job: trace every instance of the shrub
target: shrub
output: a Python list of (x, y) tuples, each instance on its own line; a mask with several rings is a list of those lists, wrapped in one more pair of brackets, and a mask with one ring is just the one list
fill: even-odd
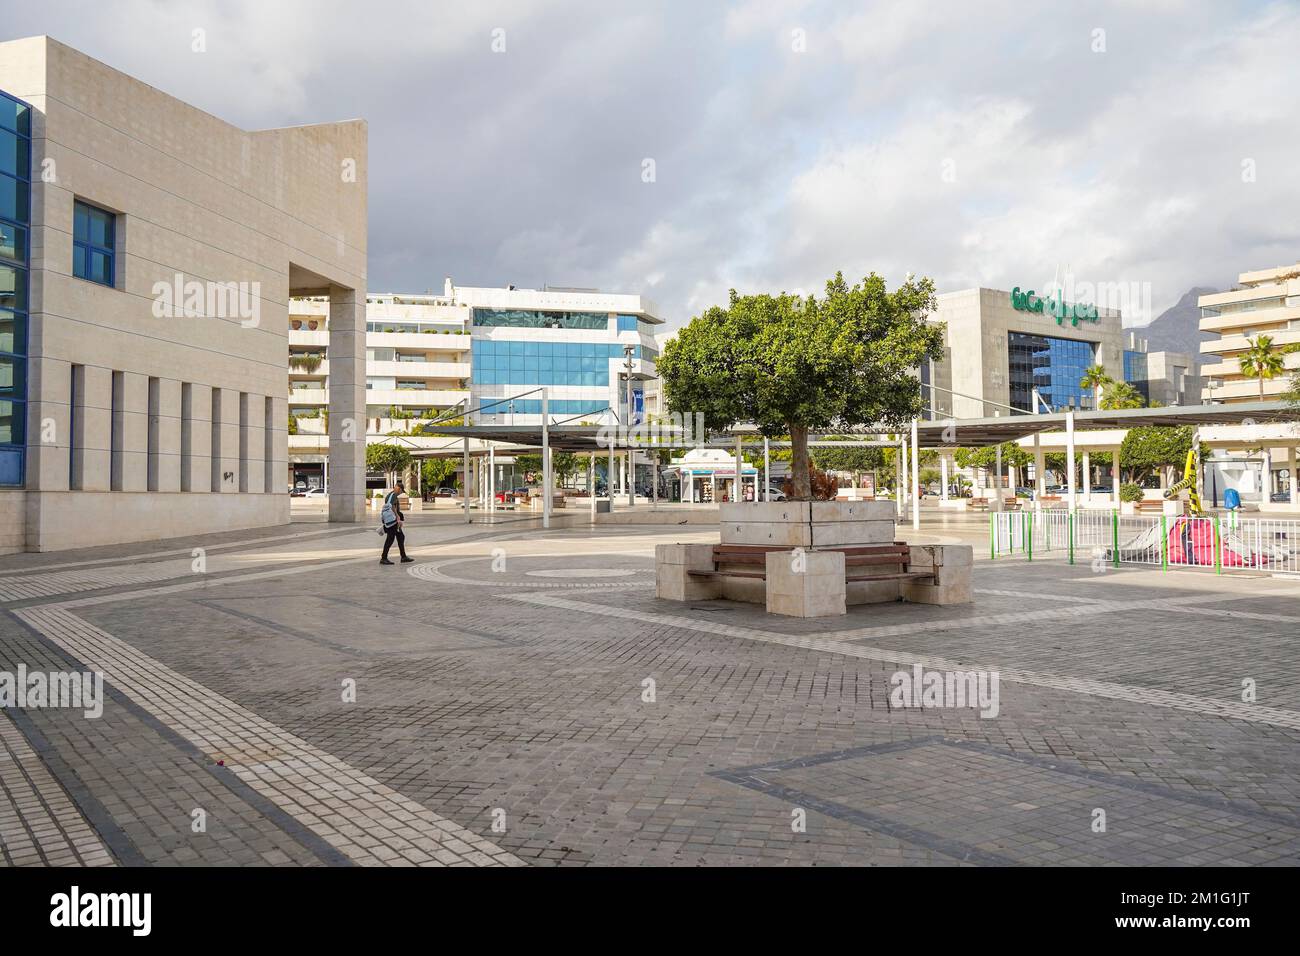
[(1122, 485), (1120, 489), (1120, 499), (1124, 502), (1134, 503), (1143, 500), (1144, 494), (1142, 487), (1136, 483), (1130, 482)]

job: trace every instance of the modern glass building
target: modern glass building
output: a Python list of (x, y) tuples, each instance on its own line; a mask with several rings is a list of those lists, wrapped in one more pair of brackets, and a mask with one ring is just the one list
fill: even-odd
[(1149, 403), (1151, 399), (1150, 376), (1147, 352), (1131, 349), (1124, 349), (1124, 381), (1132, 385), (1142, 396), (1144, 400)]
[(31, 149), (31, 106), (0, 91), (0, 486), (22, 486), (25, 476), (26, 401)]
[(1089, 366), (1100, 364), (1114, 380), (1124, 377), (1124, 339), (1120, 312), (1036, 295), (1031, 291), (978, 288), (936, 296), (937, 309), (930, 319), (946, 323), (945, 357), (931, 369), (922, 369), (923, 385), (933, 381), (933, 407), (961, 419), (1045, 411), (1045, 407), (1056, 411), (1092, 409), (1095, 401), (1093, 390), (1079, 384)]

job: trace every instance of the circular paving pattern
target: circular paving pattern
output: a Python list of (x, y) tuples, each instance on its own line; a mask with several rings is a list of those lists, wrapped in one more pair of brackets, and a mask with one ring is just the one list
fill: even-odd
[(570, 569), (549, 569), (526, 571), (525, 574), (529, 576), (549, 578), (590, 578), (623, 577), (630, 576), (637, 573), (633, 570), (612, 568), (574, 568)]

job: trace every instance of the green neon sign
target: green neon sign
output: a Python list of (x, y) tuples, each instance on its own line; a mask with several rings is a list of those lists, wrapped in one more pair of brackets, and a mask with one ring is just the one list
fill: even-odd
[(1010, 294), (1012, 307), (1016, 310), (1038, 314), (1048, 313), (1054, 316), (1059, 326), (1068, 319), (1071, 325), (1077, 327), (1080, 321), (1098, 322), (1099, 318), (1096, 306), (1082, 303), (1066, 303), (1058, 291), (1055, 299), (1045, 299), (1036, 295), (1032, 289), (1021, 293), (1020, 287), (1014, 287)]

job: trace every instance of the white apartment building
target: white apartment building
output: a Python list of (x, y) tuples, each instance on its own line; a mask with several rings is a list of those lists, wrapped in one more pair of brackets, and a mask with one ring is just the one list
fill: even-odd
[[(1300, 263), (1239, 274), (1237, 289), (1200, 296), (1201, 331), (1217, 333), (1218, 338), (1200, 345), (1207, 362), (1202, 365), (1203, 398), (1207, 402), (1237, 403), (1261, 401), (1278, 401), (1289, 388), (1300, 366), (1300, 351), (1284, 355), (1285, 373), (1264, 381), (1241, 374), (1239, 357), (1258, 335), (1269, 335), (1275, 348), (1300, 345)], [(1206, 485), (1221, 494), (1224, 488), (1236, 488), (1244, 501), (1254, 503), (1263, 510), (1300, 510), (1297, 477), (1300, 424), (1292, 420), (1201, 429), (1202, 439), (1215, 449), (1212, 473)]]
[[(367, 298), (366, 369), (366, 437), (371, 440), (397, 431), (409, 431), (431, 420), (465, 410), (472, 424), (540, 424), (542, 390), (545, 386), (551, 421), (597, 422), (628, 421), (627, 398), (631, 391), (633, 419), (646, 413), (658, 350), (654, 333), (663, 322), (653, 304), (640, 295), (605, 293), (590, 289), (457, 287), (448, 277), (441, 295), (374, 294)], [(289, 484), (327, 487), (329, 447), (322, 417), (330, 370), (326, 341), (330, 310), (324, 299), (296, 299), (290, 303)], [(434, 447), (447, 441), (407, 435), (409, 445)]]

